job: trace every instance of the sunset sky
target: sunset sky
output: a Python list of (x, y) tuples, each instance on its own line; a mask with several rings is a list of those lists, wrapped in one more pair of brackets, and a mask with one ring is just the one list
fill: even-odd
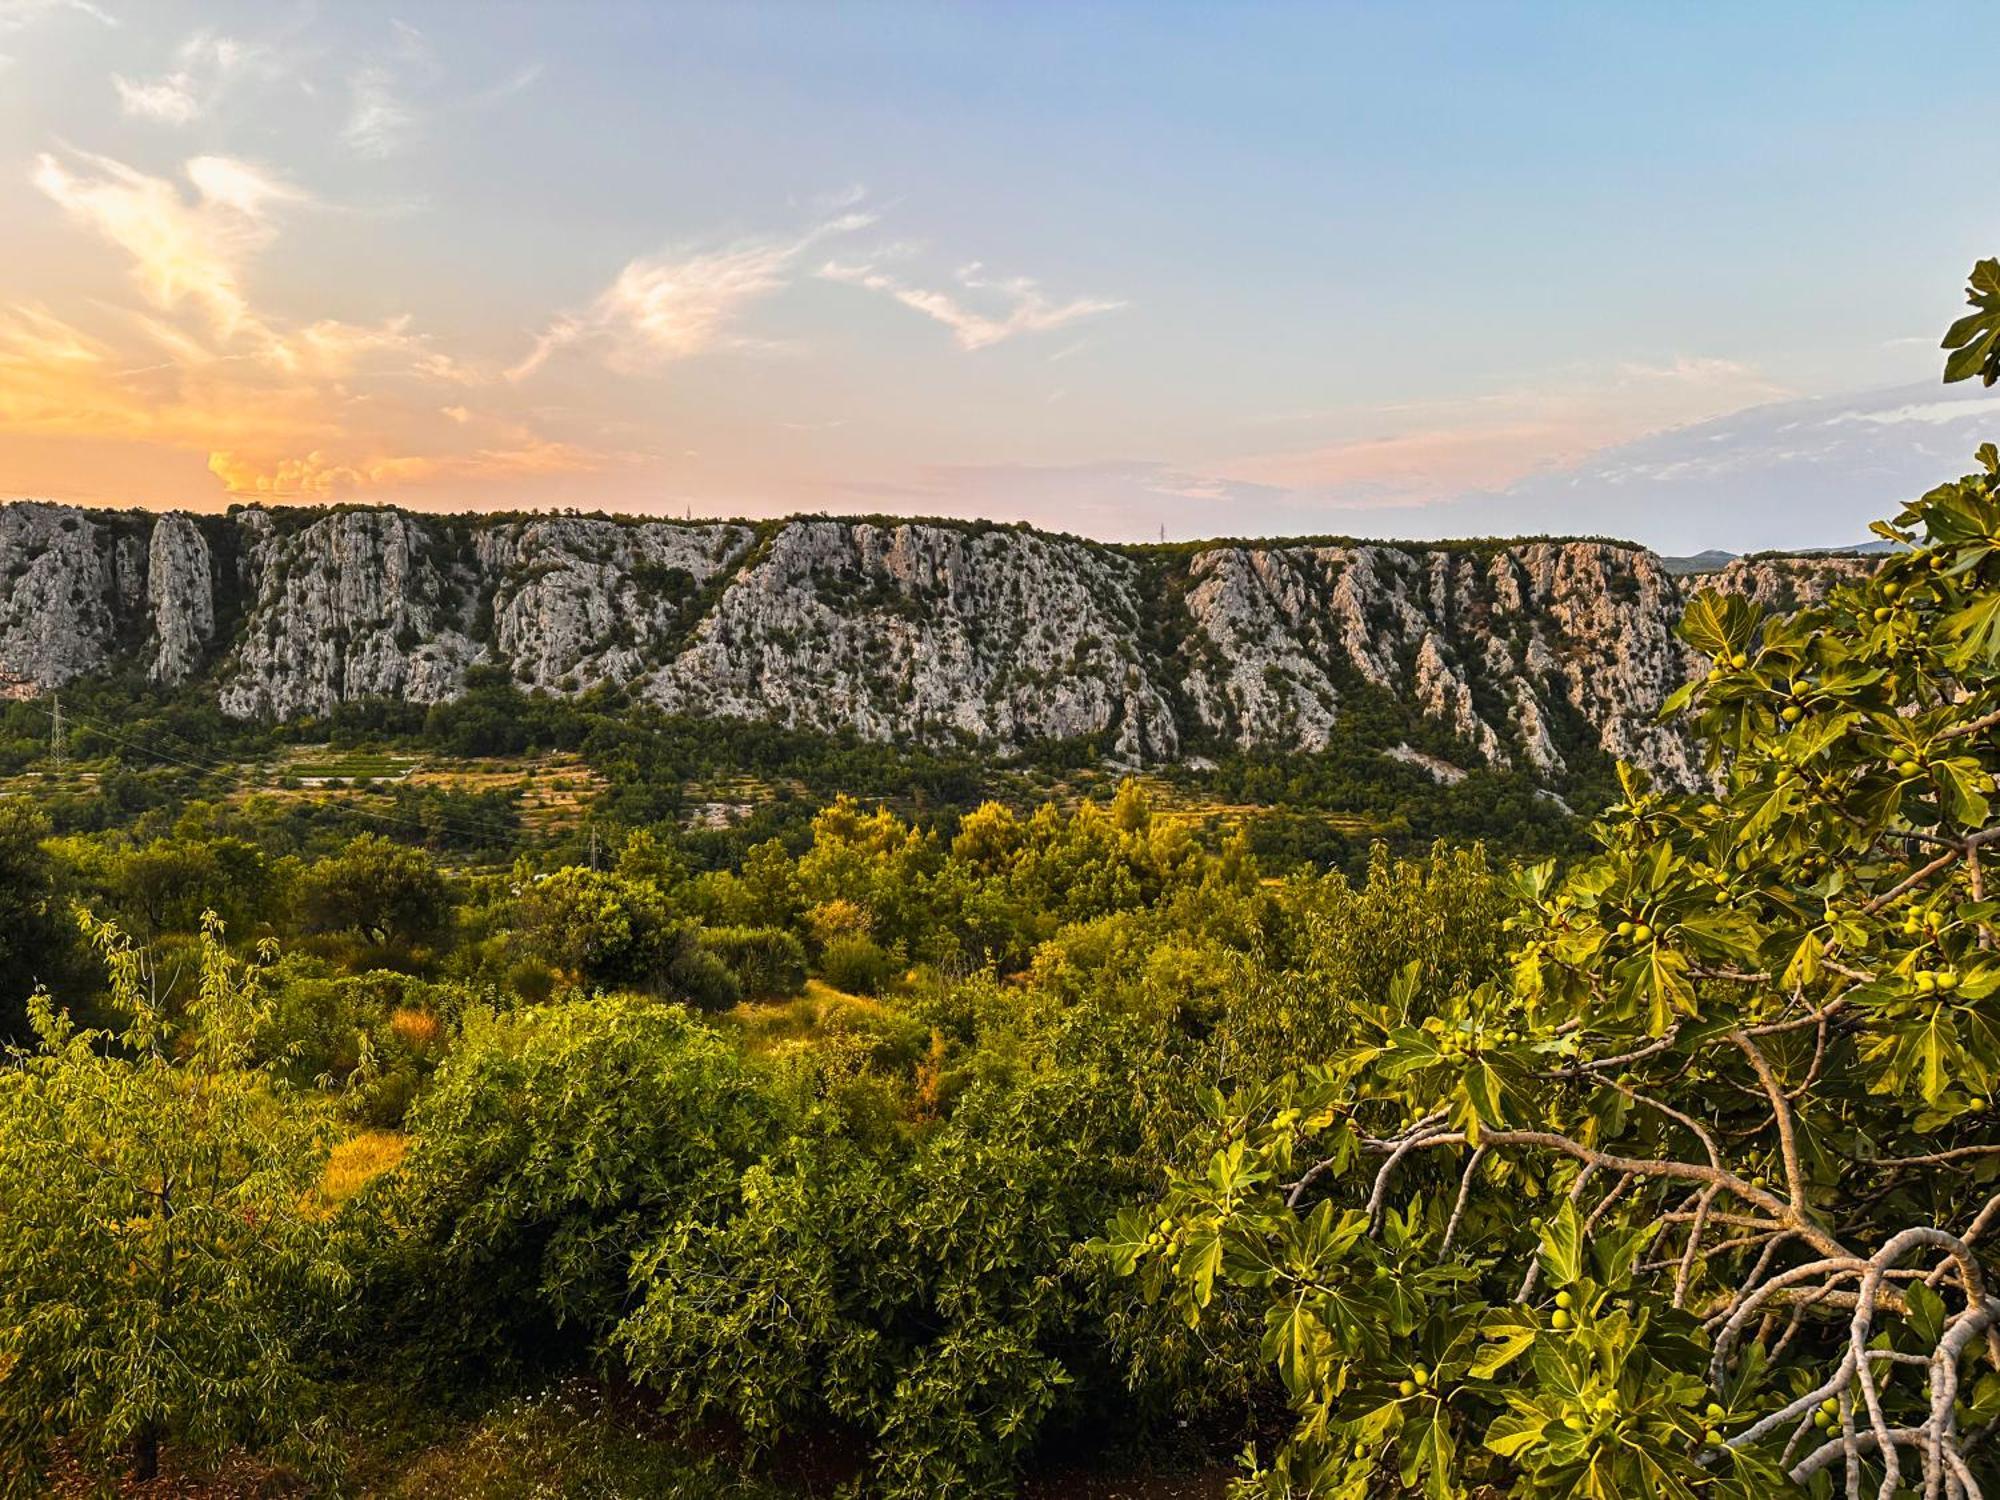
[[(1677, 520), (1650, 490), (1582, 483), (1637, 440), (1755, 407), (1800, 402), (1849, 428), (1843, 398), (1937, 379), (1937, 341), (1972, 259), (2000, 251), (2000, 208), (1976, 68), (2000, 53), (2000, 11), (1988, 5), (1078, 5), (196, 4), (157, 0), (0, 0), (0, 496), (217, 509), (236, 500), (388, 500), (434, 509), (570, 506), (694, 515), (886, 511), (1018, 518), (1109, 538), (1338, 531), (1423, 535), (1484, 528), (1609, 529), (1665, 545), (1768, 545), (1760, 525), (1806, 542), (1842, 540), (1880, 508), (1871, 489), (1827, 514), (1802, 490), (1755, 519)], [(1967, 451), (1976, 402), (1932, 417), (1901, 395), (1874, 424)]]

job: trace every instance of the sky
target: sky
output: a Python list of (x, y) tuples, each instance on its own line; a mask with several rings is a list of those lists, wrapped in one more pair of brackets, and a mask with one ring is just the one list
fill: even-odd
[(0, 496), (210, 510), (241, 502), (389, 501), (433, 510), (569, 507), (692, 516), (883, 512), (1016, 519), (1111, 540), (1325, 533), (1420, 537), (1522, 531), (1624, 535), (1672, 550), (1840, 544), (2000, 431), (1995, 402), (1938, 387), (1938, 342), (1974, 258), (2000, 252), (2000, 195), (1964, 63), (2000, 51), (2000, 10), (1985, 4), (1042, 4), (188, 3), (171, 0), (0, 0)]

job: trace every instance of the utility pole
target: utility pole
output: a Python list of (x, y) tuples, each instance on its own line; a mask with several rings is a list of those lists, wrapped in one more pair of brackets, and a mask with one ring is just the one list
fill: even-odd
[(66, 726), (58, 692), (53, 697), (52, 720), (50, 748), (51, 759), (56, 772), (63, 773), (66, 763)]
[(589, 851), (590, 867), (593, 872), (598, 871), (598, 835), (594, 823), (589, 828)]

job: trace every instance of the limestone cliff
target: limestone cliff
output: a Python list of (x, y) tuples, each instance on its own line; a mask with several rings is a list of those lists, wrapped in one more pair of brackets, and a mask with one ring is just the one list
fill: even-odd
[(1103, 734), (1126, 760), (1172, 758), (1178, 746), (1171, 710), (1141, 656), (1137, 565), (1106, 548), (1018, 529), (798, 521), (783, 526), (722, 592), (687, 647), (648, 679), (644, 693), (671, 710), (763, 718), (819, 729), (848, 728), (870, 739), (959, 737), (1001, 745)]
[(1691, 784), (1696, 771), (1681, 733), (1656, 722), (1660, 703), (1701, 663), (1673, 632), (1686, 601), (1699, 586), (1735, 591), (1776, 610), (1799, 607), (1873, 565), (1858, 558), (1746, 558), (1702, 578), (1675, 578), (1650, 551), (1603, 542), (1227, 544), (1168, 551), (1123, 549), (1007, 525), (826, 520), (702, 524), (573, 515), (436, 517), (389, 508), (243, 509), (221, 516), (109, 512), (26, 502), (0, 507), (0, 694), (25, 697), (91, 674), (135, 671), (160, 684), (211, 693), (230, 715), (300, 718), (373, 697), (432, 703), (459, 693), (472, 666), (505, 669), (526, 689), (567, 695), (610, 686), (680, 713), (753, 719), (874, 739), (1012, 747), (1088, 736), (1126, 763), (1170, 760), (1212, 746), (1320, 750), (1357, 705), (1399, 714), (1459, 747), (1441, 766), (1517, 766), (1553, 783), (1603, 753)]

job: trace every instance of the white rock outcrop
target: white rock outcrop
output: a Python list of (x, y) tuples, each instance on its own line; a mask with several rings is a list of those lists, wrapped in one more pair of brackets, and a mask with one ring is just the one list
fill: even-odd
[(1535, 542), (1489, 548), (1368, 545), (1210, 549), (1196, 555), (1187, 601), (1195, 632), (1186, 648), (1188, 696), (1204, 727), (1247, 748), (1314, 748), (1327, 742), (1341, 693), (1374, 688), (1415, 704), (1494, 766), (1521, 764), (1547, 774), (1566, 769), (1555, 726), (1568, 725), (1597, 747), (1682, 781), (1694, 771), (1679, 734), (1653, 723), (1660, 706), (1691, 668), (1693, 657), (1672, 633), (1684, 602), (1676, 582), (1649, 552), (1597, 543)]
[(0, 507), (0, 697), (27, 697), (108, 666), (113, 658), (125, 601), (119, 590), (134, 587), (131, 562), (120, 563), (121, 538), (76, 507), (24, 502)]
[(1599, 751), (1692, 786), (1699, 771), (1681, 730), (1656, 722), (1664, 698), (1702, 664), (1673, 631), (1689, 597), (1704, 586), (1741, 594), (1775, 611), (1812, 603), (1876, 565), (1866, 558), (1758, 558), (1677, 580), (1646, 550), (1599, 542), (1215, 545), (1173, 559), (1010, 526), (799, 519), (756, 526), (579, 516), (427, 516), (387, 507), (235, 511), (219, 517), (95, 511), (26, 501), (0, 507), (0, 695), (32, 695), (92, 673), (135, 667), (163, 685), (204, 684), (230, 715), (299, 718), (371, 698), (430, 704), (459, 693), (472, 666), (501, 667), (526, 689), (569, 695), (603, 687), (628, 691), (678, 713), (761, 720), (877, 740), (1014, 746), (1088, 736), (1126, 764), (1173, 760), (1217, 742), (1247, 749), (1319, 751), (1333, 742), (1343, 715), (1372, 704), (1437, 727), (1462, 747), (1438, 765), (1520, 767), (1557, 781)]
[(552, 517), (507, 523), (479, 532), (475, 546), (482, 571), (498, 577), (491, 603), (493, 652), (524, 686), (558, 692), (582, 691), (603, 683), (628, 684), (659, 663), (692, 622), (686, 615), (707, 583), (742, 557), (756, 535), (749, 526), (627, 522), (590, 518)]
[(772, 720), (795, 727), (852, 731), (865, 738), (967, 739), (1008, 747), (1035, 740), (1108, 735), (1114, 756), (1129, 761), (1172, 758), (1179, 746), (1171, 709), (1141, 657), (1137, 566), (1106, 548), (1020, 529), (798, 520), (786, 523), (723, 589), (686, 650), (645, 682), (645, 695), (670, 710)]
[(157, 682), (175, 687), (195, 674), (215, 629), (215, 601), (211, 570), (211, 551), (197, 524), (185, 515), (171, 513), (160, 517), (153, 528), (148, 548), (147, 595), (152, 630), (149, 644), (148, 677)]
[(295, 532), (280, 529), (267, 511), (246, 512), (244, 556), (254, 601), (220, 688), (220, 707), (232, 716), (290, 718), (328, 713), (343, 702), (376, 697), (430, 704), (457, 693), (466, 668), (485, 654), (470, 635), (473, 575), (452, 554), (448, 539), (412, 515), (392, 510), (335, 511)]

